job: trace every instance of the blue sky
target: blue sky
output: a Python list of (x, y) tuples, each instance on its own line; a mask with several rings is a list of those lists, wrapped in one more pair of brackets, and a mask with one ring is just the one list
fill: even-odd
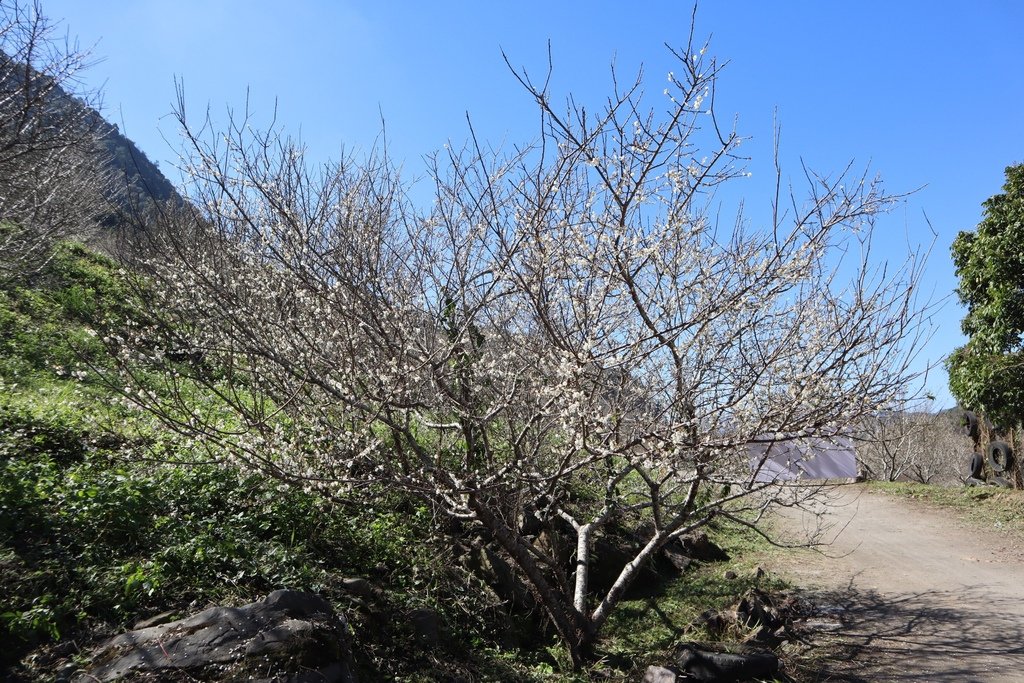
[[(323, 158), (370, 147), (385, 119), (391, 152), (415, 172), (424, 154), (467, 137), (466, 113), (472, 116), (477, 135), (497, 146), (528, 142), (537, 135), (536, 110), (505, 67), (501, 52), (536, 74), (545, 69), (549, 39), (555, 63), (554, 89), (596, 106), (609, 91), (609, 65), (630, 76), (643, 64), (652, 89), (660, 89), (673, 65), (664, 44), (685, 45), (692, 6), (689, 2), (390, 2), (315, 0), (42, 0), (44, 11), (103, 59), (84, 74), (88, 86), (103, 88), (105, 111), (172, 179), (177, 137), (171, 118), (175, 77), (183, 83), (190, 111), (200, 115), (208, 105), (216, 118), (249, 99), (265, 121), (277, 104), (278, 120)], [(730, 62), (719, 83), (718, 113), (751, 139), (745, 147), (752, 177), (740, 188), (752, 216), (768, 207), (772, 182), (772, 127), (776, 114), (781, 125), (783, 174), (798, 182), (800, 160), (821, 171), (838, 171), (851, 160), (882, 175), (890, 192), (917, 191), (879, 224), (880, 249), (898, 260), (908, 246), (932, 242), (925, 215), (937, 233), (924, 284), (928, 294), (951, 300), (933, 316), (934, 333), (919, 362), (936, 362), (962, 342), (949, 247), (958, 230), (974, 228), (981, 216), (980, 202), (1001, 189), (1004, 167), (1024, 158), (1024, 3), (1006, 1), (706, 2), (697, 9), (697, 36), (711, 38), (710, 53)], [(952, 405), (941, 366), (927, 380), (941, 407)]]

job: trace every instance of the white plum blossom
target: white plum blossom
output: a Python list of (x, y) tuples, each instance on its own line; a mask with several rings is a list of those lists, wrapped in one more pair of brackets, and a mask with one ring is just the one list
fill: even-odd
[[(739, 215), (730, 230), (707, 199), (721, 184), (748, 174), (735, 154), (739, 134), (699, 116), (718, 72), (693, 65), (704, 52), (688, 45), (670, 79), (678, 95), (666, 112), (644, 110), (641, 83), (617, 89), (603, 111), (555, 111), (550, 93), (521, 73), (515, 74), (541, 110), (541, 142), (505, 157), (447, 146), (431, 159), (432, 198), (424, 208), (411, 205), (406, 183), (383, 155), (341, 159), (323, 171), (308, 169), (302, 151), (275, 131), (259, 132), (238, 120), (223, 137), (209, 138), (178, 109), (194, 174), (190, 210), (167, 214), (144, 231), (147, 257), (138, 264), (155, 299), (153, 319), (127, 339), (104, 338), (121, 353), (126, 397), (234, 459), (297, 485), (356, 496), (369, 485), (399, 488), (421, 497), (441, 516), (456, 517), (496, 541), (534, 592), (575, 659), (592, 642), (647, 558), (668, 542), (723, 516), (756, 528), (771, 505), (813, 492), (813, 487), (781, 488), (756, 480), (747, 446), (766, 434), (838, 434), (908, 389), (915, 330), (923, 315), (913, 292), (920, 265), (911, 253), (906, 263), (883, 272), (869, 263), (840, 263), (834, 254), (868, 254), (871, 219), (891, 203), (876, 181), (811, 176), (810, 200), (760, 226)], [(602, 594), (588, 588), (592, 536), (613, 519), (636, 521), (649, 541)], [(518, 522), (530, 512), (576, 549), (575, 571), (553, 564)], [(214, 409), (194, 412), (144, 389), (160, 367), (174, 397), (206, 392)]]

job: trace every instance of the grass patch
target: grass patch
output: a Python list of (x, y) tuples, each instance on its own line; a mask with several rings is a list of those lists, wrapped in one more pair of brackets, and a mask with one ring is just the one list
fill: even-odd
[[(669, 664), (675, 647), (682, 642), (704, 642), (739, 643), (748, 633), (739, 632), (722, 634), (708, 632), (700, 623), (699, 617), (709, 611), (718, 611), (732, 607), (747, 593), (755, 588), (768, 592), (781, 591), (791, 587), (779, 578), (758, 572), (759, 561), (775, 549), (765, 540), (750, 533), (747, 529), (732, 525), (719, 525), (711, 534), (711, 538), (730, 555), (729, 561), (703, 564), (667, 582), (653, 594), (625, 602), (610, 616), (600, 648), (613, 661), (627, 661), (633, 664), (629, 680), (638, 680), (646, 666), (653, 663)], [(735, 572), (735, 577), (727, 579), (726, 572)]]
[(1020, 491), (991, 487), (947, 487), (907, 482), (872, 482), (867, 485), (873, 491), (910, 499), (952, 511), (964, 522), (980, 527), (1008, 532), (1024, 539), (1024, 491)]

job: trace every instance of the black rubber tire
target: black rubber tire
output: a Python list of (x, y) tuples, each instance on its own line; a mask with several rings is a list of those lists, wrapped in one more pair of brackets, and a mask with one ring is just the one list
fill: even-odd
[(968, 466), (968, 478), (981, 478), (985, 460), (984, 456), (980, 453), (974, 452), (976, 453), (971, 454)]
[(971, 411), (964, 411), (961, 417), (961, 425), (963, 433), (977, 442), (979, 438), (979, 423), (977, 415)]
[(988, 483), (979, 478), (974, 477), (970, 477), (965, 480), (965, 486), (984, 486)]
[(999, 476), (994, 476), (990, 481), (990, 483), (996, 486), (1003, 488), (1012, 488), (1013, 486), (1011, 482), (1007, 479), (1003, 477)]
[(988, 461), (990, 466), (997, 475), (1007, 471), (1012, 467), (1014, 459), (1012, 449), (1009, 444), (1001, 441), (992, 441), (988, 447)]

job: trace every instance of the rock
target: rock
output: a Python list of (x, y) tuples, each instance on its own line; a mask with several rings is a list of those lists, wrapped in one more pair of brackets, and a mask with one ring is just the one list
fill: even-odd
[(133, 630), (139, 630), (167, 623), (173, 620), (176, 615), (177, 617), (178, 612), (174, 610), (166, 611), (144, 620), (139, 621), (133, 626)]
[(726, 561), (730, 559), (728, 554), (721, 548), (710, 540), (706, 534), (702, 532), (698, 532), (687, 536), (684, 536), (679, 539), (685, 554), (694, 559), (705, 562), (711, 562)]
[(773, 606), (769, 596), (757, 590), (751, 590), (743, 597), (735, 608), (736, 621), (747, 628), (766, 627), (772, 632), (784, 623)]
[(347, 623), (325, 600), (313, 594), (279, 589), (262, 601), (238, 607), (214, 607), (182, 620), (150, 626), (119, 635), (107, 641), (92, 654), (90, 667), (72, 679), (76, 683), (122, 680), (271, 680), (282, 682), (354, 683)]
[(524, 536), (535, 536), (542, 532), (544, 528), (544, 524), (538, 512), (536, 504), (528, 504), (522, 508), (522, 520), (520, 524), (520, 534)]
[[(600, 593), (610, 589), (627, 563), (633, 560), (646, 541), (631, 531), (615, 525), (609, 525), (602, 534), (596, 536), (592, 548), (590, 567), (589, 584), (593, 592)], [(648, 563), (641, 567), (634, 580), (627, 590), (626, 595), (630, 598), (655, 594), (665, 579)]]
[(779, 672), (779, 658), (772, 653), (729, 654), (710, 652), (687, 646), (682, 648), (676, 662), (679, 667), (690, 679), (700, 681), (713, 681), (717, 683), (724, 683), (772, 677)]
[(54, 673), (54, 679), (55, 683), (68, 683), (79, 671), (79, 667), (73, 663), (68, 663), (60, 666)]
[(726, 570), (722, 576), (727, 580), (734, 580), (739, 576), (736, 572), (732, 570)]
[(677, 570), (681, 573), (686, 571), (694, 562), (695, 560), (687, 555), (676, 543), (665, 547), (661, 551), (661, 555)]
[(460, 559), (460, 564), (484, 582), (496, 598), (506, 603), (513, 611), (532, 612), (537, 608), (535, 600), (527, 587), (519, 577), (513, 567), (501, 552), (477, 540), (468, 547)]
[(726, 632), (733, 622), (728, 619), (720, 612), (711, 608), (702, 613), (690, 626), (690, 628), (703, 628), (710, 636), (720, 636)]
[(341, 583), (342, 589), (355, 596), (369, 599), (374, 597), (375, 593), (375, 589), (369, 581), (364, 578), (344, 578)]
[(664, 667), (651, 665), (647, 669), (643, 679), (643, 683), (675, 683), (678, 679), (677, 673), (670, 669)]
[[(686, 571), (694, 561), (703, 562), (713, 562), (729, 560), (728, 554), (709, 539), (705, 532), (695, 532), (667, 542), (659, 551), (658, 557), (661, 562), (680, 572)], [(631, 534), (637, 548), (643, 546), (655, 533), (654, 525), (648, 522), (640, 525)]]

